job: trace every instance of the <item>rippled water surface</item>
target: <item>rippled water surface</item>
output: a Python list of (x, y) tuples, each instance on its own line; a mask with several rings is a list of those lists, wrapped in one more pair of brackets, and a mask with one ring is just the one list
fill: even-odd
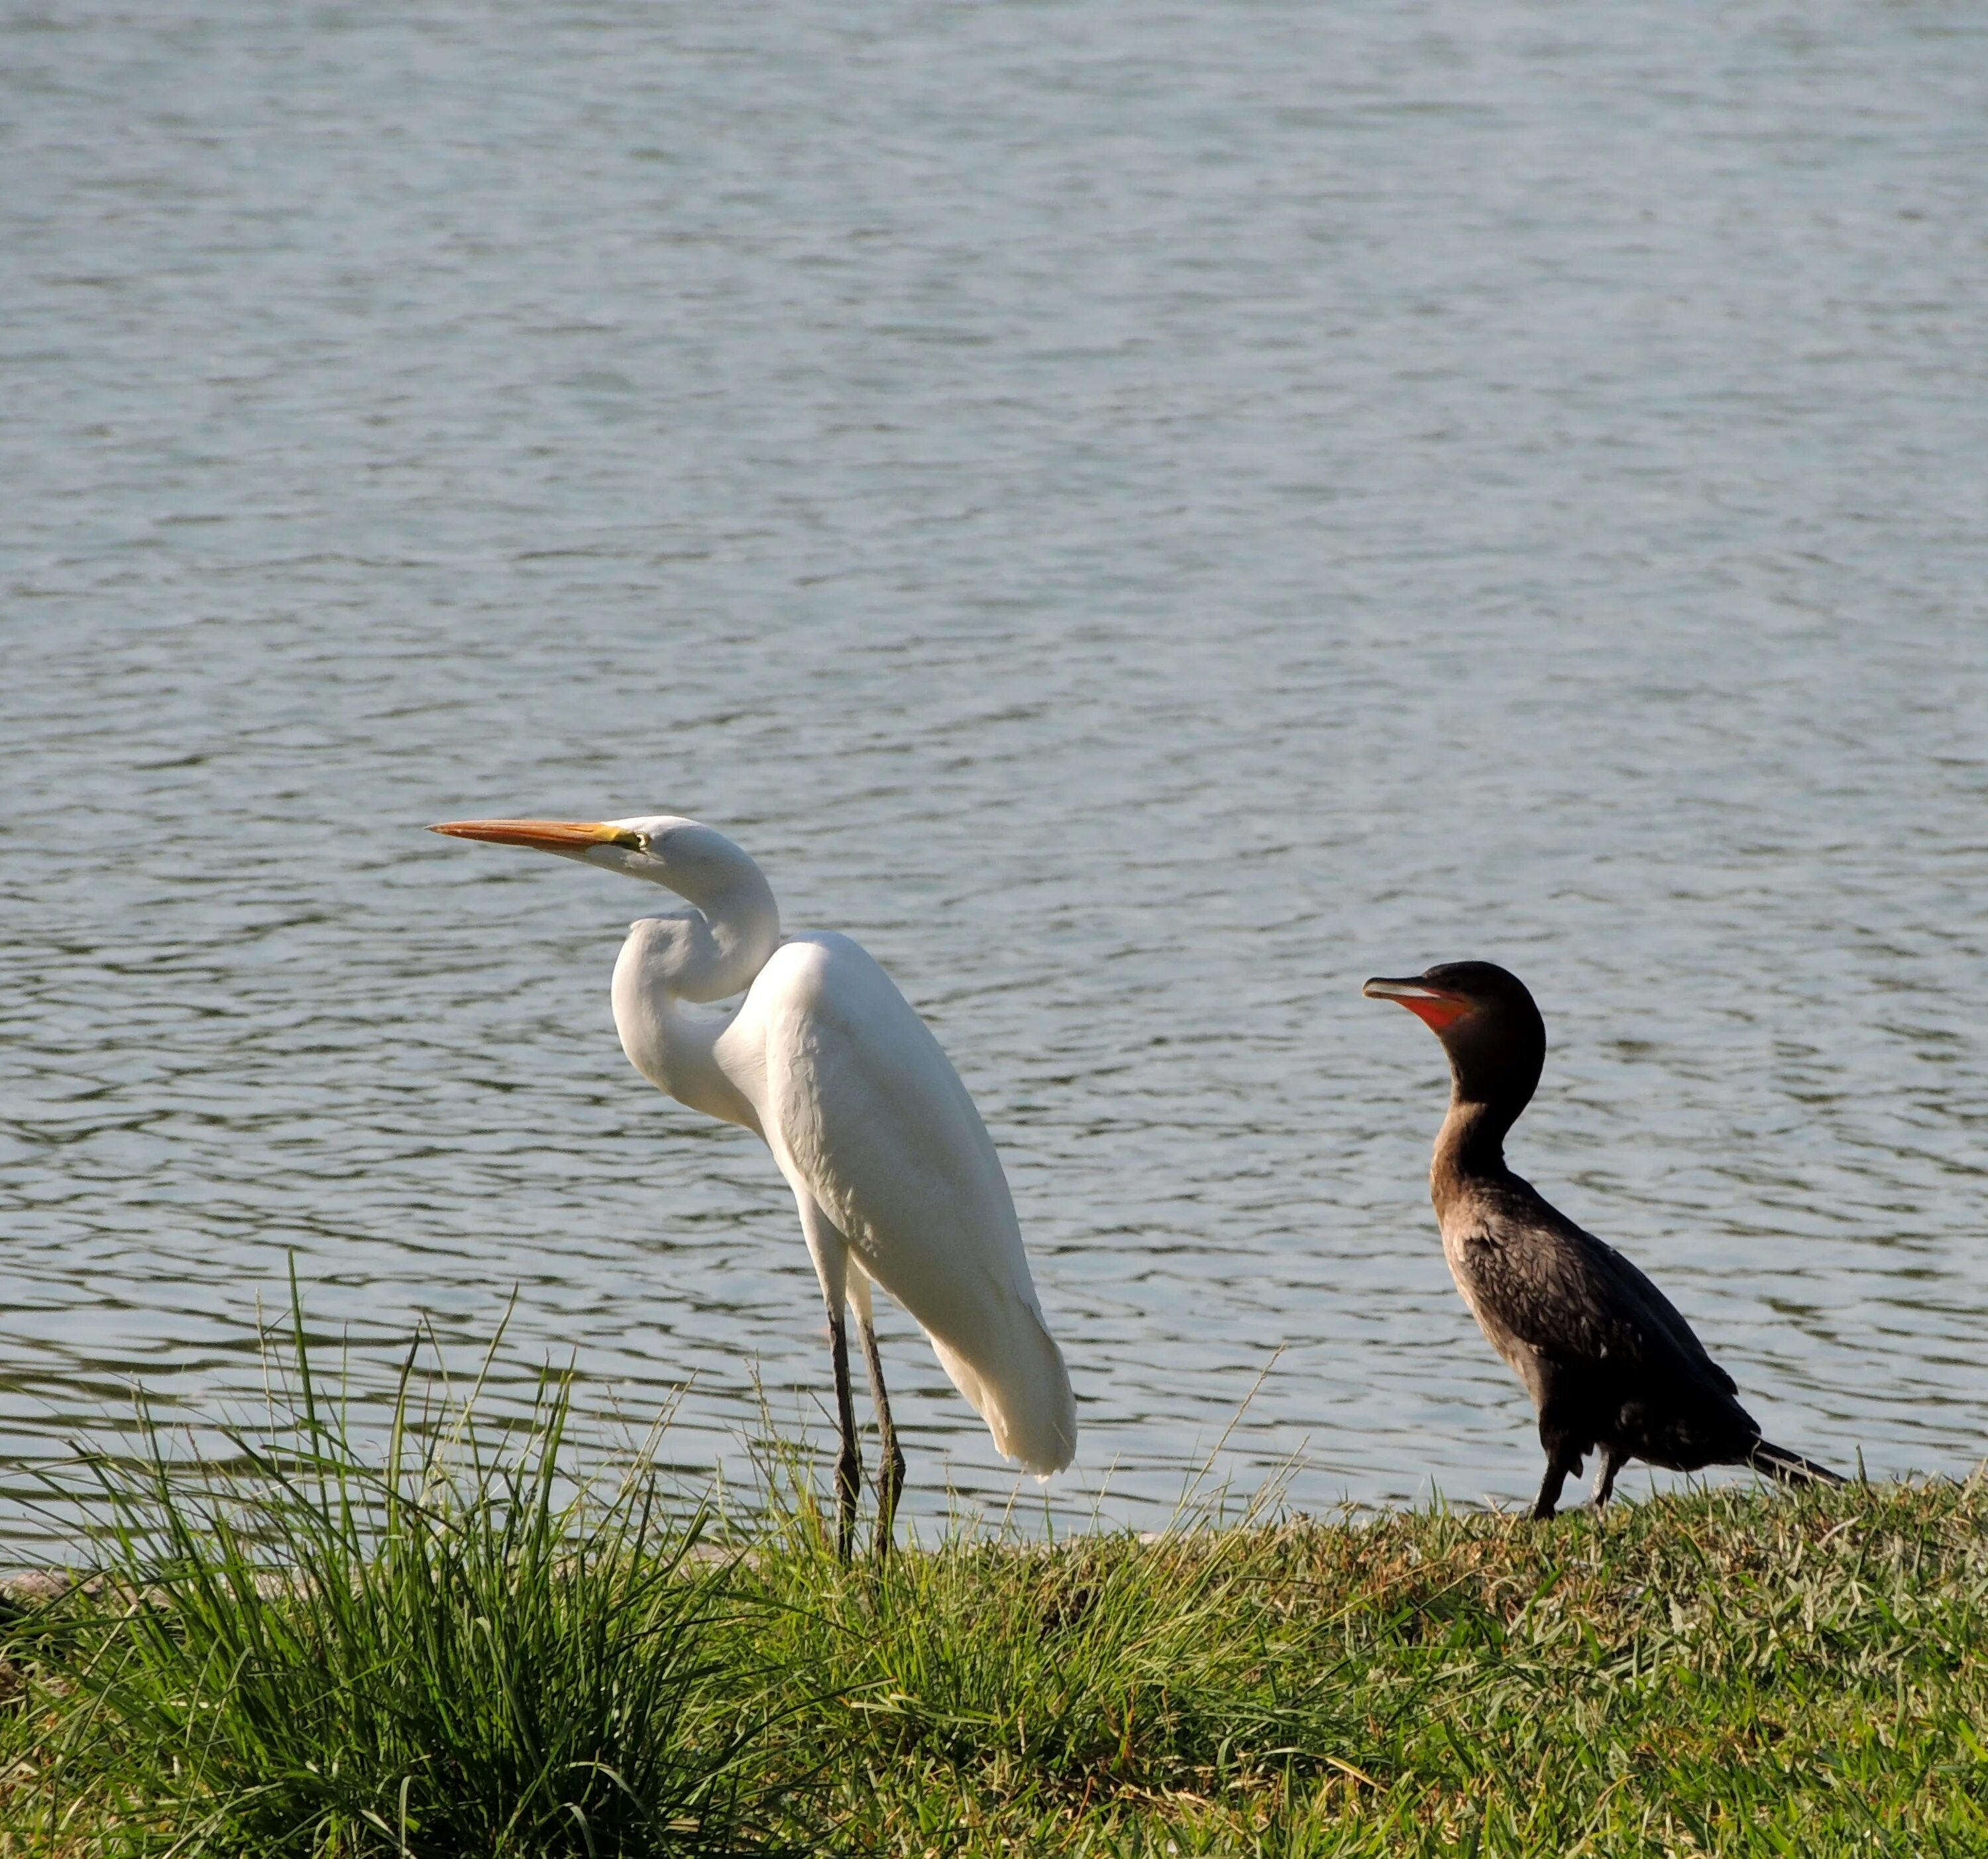
[[(1300, 1502), (1528, 1496), (1538, 1472), (1529, 1408), (1448, 1282), (1423, 1185), (1445, 1083), (1435, 1043), (1359, 982), (1466, 954), (1505, 960), (1534, 985), (1554, 1047), (1514, 1161), (1669, 1289), (1775, 1438), (1874, 1473), (1972, 1465), (1988, 1440), (1988, 27), (1971, 6), (1092, 5), (265, 5), (10, 8), (0, 23), (2, 1015), (0, 1536), (35, 1537), (34, 1471), (140, 1384), (171, 1411), (207, 1418), (261, 1388), (253, 1327), (296, 1257), (314, 1320), (379, 1395), (419, 1314), (467, 1356), (517, 1292), (501, 1394), (574, 1357), (590, 1427), (682, 1397), (668, 1456), (736, 1470), (757, 1367), (777, 1415), (824, 1436), (825, 1327), (789, 1198), (756, 1141), (670, 1105), (620, 1056), (606, 995), (620, 933), (661, 894), (552, 860), (428, 837), (424, 823), (461, 814), (695, 813), (761, 859), (792, 926), (847, 929), (881, 959), (947, 1045), (999, 1141), (1080, 1404), (1080, 1465), (1048, 1490), (1063, 1515), (1153, 1523), (1208, 1454), (1245, 1489), (1296, 1453)], [(884, 1319), (920, 1511), (1018, 1490), (905, 1317)]]

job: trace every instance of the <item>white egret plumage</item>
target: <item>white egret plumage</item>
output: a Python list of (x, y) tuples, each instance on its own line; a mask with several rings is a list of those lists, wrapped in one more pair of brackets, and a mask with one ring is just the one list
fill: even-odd
[[(526, 820), (449, 821), (431, 830), (455, 837), (536, 848), (663, 885), (691, 907), (634, 923), (614, 970), (612, 1009), (625, 1053), (638, 1070), (679, 1103), (759, 1134), (793, 1191), (828, 1313), (841, 1448), (837, 1470), (840, 1548), (850, 1553), (860, 1473), (848, 1361), (844, 1306), (854, 1306), (879, 1423), (878, 1543), (887, 1546), (904, 1467), (890, 1413), (872, 1319), (872, 1282), (904, 1305), (925, 1330), (946, 1374), (986, 1422), (999, 1452), (1041, 1475), (1067, 1465), (1076, 1444), (1075, 1409), (1063, 1358), (1043, 1320), (1000, 1159), (968, 1093), (930, 1031), (877, 963), (851, 938), (834, 932), (783, 935), (773, 893), (753, 860), (719, 832), (693, 820), (666, 814), (593, 823)], [(697, 1011), (743, 995), (731, 1008)]]

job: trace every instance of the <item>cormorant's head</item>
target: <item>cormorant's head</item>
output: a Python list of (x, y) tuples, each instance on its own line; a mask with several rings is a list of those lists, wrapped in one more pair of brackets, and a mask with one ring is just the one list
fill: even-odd
[(1456, 1097), (1463, 1102), (1513, 1103), (1513, 1115), (1531, 1097), (1543, 1067), (1547, 1043), (1543, 1019), (1529, 991), (1517, 977), (1495, 963), (1470, 961), (1436, 965), (1415, 978), (1374, 978), (1366, 982), (1362, 991), (1368, 997), (1395, 1000), (1426, 1022), (1442, 1042), (1450, 1059)]

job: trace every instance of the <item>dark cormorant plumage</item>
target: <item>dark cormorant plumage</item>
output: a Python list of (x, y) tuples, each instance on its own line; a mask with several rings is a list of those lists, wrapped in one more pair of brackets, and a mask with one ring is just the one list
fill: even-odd
[(1450, 1058), (1453, 1092), (1432, 1159), (1431, 1186), (1446, 1259), (1461, 1293), (1493, 1346), (1523, 1382), (1535, 1404), (1547, 1463), (1533, 1515), (1553, 1516), (1567, 1475), (1580, 1472), (1587, 1452), (1601, 1452), (1594, 1501), (1606, 1503), (1621, 1464), (1631, 1457), (1687, 1472), (1713, 1464), (1747, 1463), (1786, 1480), (1842, 1483), (1838, 1475), (1768, 1442), (1736, 1398), (1736, 1387), (1664, 1294), (1628, 1259), (1562, 1215), (1505, 1164), (1502, 1141), (1535, 1092), (1547, 1050), (1543, 1022), (1528, 989), (1510, 972), (1486, 962), (1441, 964), (1412, 979), (1368, 980), (1364, 994), (1398, 1001), (1432, 1026)]

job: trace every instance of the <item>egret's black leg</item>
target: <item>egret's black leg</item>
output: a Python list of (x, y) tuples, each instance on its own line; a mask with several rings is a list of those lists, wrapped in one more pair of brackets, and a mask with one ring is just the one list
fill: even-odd
[(1601, 1448), (1601, 1460), (1593, 1495), (1593, 1503), (1598, 1509), (1606, 1506), (1611, 1498), (1616, 1476), (1628, 1455), (1614, 1447), (1605, 1445)]
[(830, 1313), (831, 1345), (841, 1445), (837, 1469), (838, 1511), (838, 1554), (847, 1563), (852, 1555), (856, 1510), (862, 1474), (850, 1375), (844, 1313), (838, 1308)]
[(881, 1459), (875, 1550), (880, 1560), (887, 1556), (892, 1541), (894, 1513), (905, 1476), (905, 1460), (895, 1435), (873, 1322), (867, 1314), (859, 1314), (860, 1335), (878, 1418)]
[(1569, 1450), (1564, 1443), (1555, 1442), (1548, 1446), (1547, 1464), (1532, 1515), (1535, 1520), (1550, 1519), (1555, 1515), (1564, 1482), (1570, 1470), (1577, 1470), (1581, 1455)]

